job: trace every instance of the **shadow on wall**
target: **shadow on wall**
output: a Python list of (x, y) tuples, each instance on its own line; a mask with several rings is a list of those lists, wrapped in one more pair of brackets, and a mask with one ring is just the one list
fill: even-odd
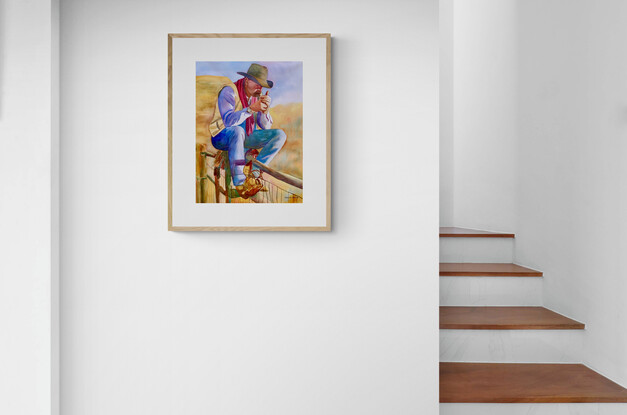
[[(342, 149), (334, 145), (338, 140), (334, 141), (333, 136), (335, 138), (337, 122), (332, 122), (338, 115), (333, 113), (333, 108), (338, 108), (335, 104), (335, 100), (336, 94), (330, 93), (331, 105), (331, 138), (328, 151), (331, 151), (331, 172), (338, 172), (340, 166), (334, 161), (340, 159), (335, 151), (339, 151), (342, 155)], [(332, 179), (335, 181), (331, 187), (331, 216), (330, 220), (333, 225), (331, 231), (332, 233), (336, 233), (339, 228), (336, 216), (338, 212), (336, 202), (338, 194), (337, 189), (343, 187), (338, 187), (339, 182), (341, 186), (346, 185), (340, 181), (343, 175), (336, 174)], [(332, 35), (331, 42), (331, 62), (338, 62), (338, 57), (343, 55), (338, 54), (338, 45), (341, 49), (344, 43), (336, 37)], [(331, 69), (331, 86), (338, 85), (336, 73), (338, 68), (332, 64)]]

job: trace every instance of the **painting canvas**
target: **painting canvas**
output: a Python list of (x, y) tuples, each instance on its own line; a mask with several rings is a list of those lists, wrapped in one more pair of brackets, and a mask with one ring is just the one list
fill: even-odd
[(329, 231), (331, 215), (330, 136), (330, 34), (169, 34), (168, 39), (168, 75), (169, 106), (168, 128), (169, 166), (168, 229), (176, 231)]
[(304, 186), (302, 176), (303, 95), (302, 91), (303, 63), (298, 61), (265, 61), (251, 62), (197, 61), (196, 69), (196, 203), (302, 203)]

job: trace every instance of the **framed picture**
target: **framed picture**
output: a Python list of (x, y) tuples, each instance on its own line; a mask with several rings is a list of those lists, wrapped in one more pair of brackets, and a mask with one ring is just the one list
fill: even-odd
[(168, 34), (168, 88), (169, 186), (168, 229), (174, 231), (329, 231), (331, 227), (331, 152), (330, 121), (331, 83), (330, 34)]

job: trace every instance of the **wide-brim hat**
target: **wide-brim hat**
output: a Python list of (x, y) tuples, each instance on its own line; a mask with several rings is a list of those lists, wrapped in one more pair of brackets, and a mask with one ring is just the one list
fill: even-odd
[(258, 84), (264, 87), (269, 88), (273, 88), (273, 82), (267, 79), (268, 74), (268, 70), (266, 66), (261, 65), (253, 63), (249, 66), (248, 72), (237, 72), (237, 73), (246, 77), (252, 80)]

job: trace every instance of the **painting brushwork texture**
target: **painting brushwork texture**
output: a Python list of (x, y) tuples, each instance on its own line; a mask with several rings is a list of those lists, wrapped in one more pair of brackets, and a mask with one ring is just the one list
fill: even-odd
[(303, 64), (298, 61), (196, 61), (196, 203), (303, 203)]

